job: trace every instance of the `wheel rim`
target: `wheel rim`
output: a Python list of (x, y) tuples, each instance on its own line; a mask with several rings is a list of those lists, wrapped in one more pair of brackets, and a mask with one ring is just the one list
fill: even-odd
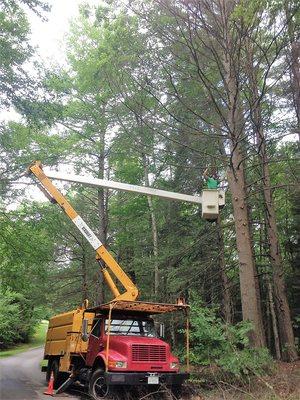
[(100, 376), (94, 383), (93, 388), (94, 395), (96, 399), (105, 397), (108, 393), (109, 388), (108, 387), (105, 382), (104, 376)]

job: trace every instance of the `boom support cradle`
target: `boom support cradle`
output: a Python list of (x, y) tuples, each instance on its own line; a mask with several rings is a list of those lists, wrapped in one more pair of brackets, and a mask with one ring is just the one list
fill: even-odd
[[(39, 182), (39, 186), (42, 191), (51, 202), (58, 203), (67, 215), (92, 246), (96, 252), (96, 257), (101, 267), (101, 271), (108, 286), (115, 297), (114, 300), (136, 301), (139, 293), (136, 286), (112, 256), (94, 233), (81, 217), (78, 214), (72, 206), (56, 187), (53, 184), (43, 171), (41, 162), (35, 161), (29, 168), (29, 173), (33, 173)], [(108, 270), (109, 269), (125, 289), (125, 293), (120, 293)], [(104, 261), (105, 265), (103, 268), (100, 260)]]

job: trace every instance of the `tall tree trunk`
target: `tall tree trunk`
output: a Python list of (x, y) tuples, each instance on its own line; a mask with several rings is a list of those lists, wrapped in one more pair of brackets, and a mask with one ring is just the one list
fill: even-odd
[(269, 300), (266, 304), (266, 323), (265, 327), (266, 335), (266, 343), (268, 348), (271, 349), (272, 347), (271, 330), (271, 315), (270, 304)]
[(257, 138), (257, 147), (261, 165), (263, 193), (266, 212), (266, 225), (269, 247), (270, 260), (273, 271), (273, 278), (275, 301), (277, 312), (282, 349), (283, 358), (288, 361), (292, 361), (298, 358), (296, 350), (289, 305), (287, 299), (282, 262), (279, 239), (276, 221), (275, 209), (272, 196), (271, 183), (268, 158), (262, 118), (257, 72), (254, 66), (252, 48), (248, 46), (247, 51), (249, 62), (248, 74), (250, 85), (252, 99), (251, 112), (253, 128)]
[(246, 186), (244, 170), (244, 153), (242, 148), (241, 139), (243, 132), (243, 118), (239, 104), (239, 84), (235, 66), (236, 60), (232, 57), (236, 53), (233, 49), (233, 40), (231, 36), (229, 25), (233, 2), (225, 0), (221, 0), (221, 20), (224, 38), (222, 60), (225, 75), (224, 76), (227, 93), (227, 105), (228, 111), (227, 120), (230, 142), (230, 148), (231, 158), (228, 173), (228, 182), (232, 197), (233, 210), (235, 223), (237, 248), (239, 261), (239, 270), (241, 297), (243, 319), (251, 321), (253, 325), (253, 329), (248, 336), (253, 347), (260, 347), (265, 345), (265, 339), (261, 314), (261, 310), (260, 297), (256, 285), (256, 270), (251, 239), (248, 213), (246, 201)]
[[(106, 247), (107, 244), (107, 231), (108, 225), (107, 202), (107, 190), (98, 187), (97, 193), (98, 205), (99, 227), (98, 231), (100, 240)], [(100, 152), (98, 156), (98, 178), (104, 179), (105, 171), (105, 134), (103, 133), (100, 137)], [(99, 270), (98, 280), (99, 278), (99, 288), (97, 298), (97, 303), (100, 304), (105, 302), (104, 294), (104, 282), (102, 273)]]
[(287, 298), (281, 254), (274, 207), (271, 190), (271, 184), (269, 172), (269, 168), (267, 158), (264, 139), (262, 136), (261, 147), (261, 157), (263, 173), (263, 188), (266, 210), (266, 219), (267, 233), (269, 240), (270, 261), (273, 268), (273, 279), (275, 299), (281, 340), (283, 348), (282, 349), (283, 358), (288, 361), (292, 361), (298, 358), (295, 346), (294, 336), (289, 306)]
[[(289, 36), (290, 42), (290, 51), (289, 58), (291, 82), (291, 90), (293, 95), (293, 99), (294, 107), (296, 115), (296, 132), (298, 135), (300, 141), (300, 43), (299, 39), (296, 35), (297, 30), (295, 25), (296, 25), (293, 21), (295, 17), (293, 18), (291, 14), (291, 7), (293, 4), (293, 2), (285, 0), (284, 5)], [(296, 4), (294, 4), (296, 10)]]
[[(153, 201), (151, 196), (147, 196), (148, 205), (150, 213), (151, 221), (152, 239), (153, 247), (154, 269), (154, 299), (158, 302), (159, 286), (160, 274), (159, 274), (158, 251), (158, 239), (157, 222), (155, 213), (153, 205)], [(143, 107), (140, 107), (135, 114), (136, 122), (137, 122), (140, 139), (140, 142), (143, 143), (144, 148), (146, 148), (145, 144), (146, 137), (143, 130), (144, 128), (143, 111)], [(148, 159), (145, 153), (146, 152), (142, 152), (142, 161), (144, 172), (144, 181), (146, 186), (150, 186), (149, 178)]]
[(295, 346), (294, 336), (289, 306), (287, 298), (281, 254), (274, 207), (271, 189), (271, 183), (269, 171), (269, 166), (266, 153), (265, 142), (263, 135), (262, 129), (260, 129), (260, 153), (262, 165), (263, 181), (263, 190), (266, 209), (266, 221), (267, 233), (269, 241), (269, 247), (270, 259), (273, 270), (273, 277), (275, 300), (279, 325), (280, 335), (283, 348), (282, 350), (283, 358), (288, 361), (292, 361), (298, 358)]
[(224, 246), (223, 233), (220, 219), (220, 215), (217, 222), (218, 247), (219, 252), (218, 259), (219, 268), (222, 285), (222, 312), (225, 322), (229, 324), (233, 323), (232, 308), (232, 302), (230, 288), (229, 280), (225, 269), (226, 267), (224, 253)]
[(247, 208), (245, 201), (246, 196), (245, 189), (245, 181), (242, 163), (242, 156), (237, 146), (232, 155), (232, 167), (228, 173), (228, 181), (232, 196), (236, 235), (236, 239), (239, 262), (239, 269), (241, 296), (243, 319), (251, 321), (254, 328), (250, 335), (250, 339), (253, 346), (257, 347), (261, 347), (265, 345), (265, 340), (261, 315), (259, 297), (257, 292), (256, 279), (255, 280), (256, 271), (251, 243), (250, 231)]
[[(159, 287), (159, 274), (158, 251), (158, 238), (157, 225), (156, 216), (154, 210), (152, 198), (151, 196), (147, 196), (148, 204), (151, 217), (152, 238), (153, 244), (154, 267), (154, 298), (157, 302), (158, 299)], [(145, 186), (150, 186), (149, 177), (148, 166), (148, 162), (147, 158), (144, 153), (142, 156), (143, 159), (144, 175)]]
[(268, 295), (268, 299), (270, 312), (271, 316), (272, 324), (273, 331), (274, 343), (276, 357), (279, 361), (281, 359), (280, 344), (279, 336), (278, 332), (276, 315), (273, 294), (273, 288), (268, 274), (267, 273), (266, 278)]
[[(108, 223), (107, 206), (106, 202), (107, 198), (107, 191), (106, 189), (98, 188), (97, 192), (98, 196), (98, 204), (99, 226), (99, 237), (102, 243), (106, 246), (107, 244), (107, 233)], [(104, 171), (105, 167), (104, 162), (104, 156), (102, 153), (99, 157), (99, 163), (98, 178), (103, 179), (104, 179)]]

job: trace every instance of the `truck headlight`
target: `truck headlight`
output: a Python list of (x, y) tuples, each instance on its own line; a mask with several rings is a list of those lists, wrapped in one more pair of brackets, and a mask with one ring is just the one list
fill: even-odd
[(170, 369), (178, 369), (179, 367), (179, 363), (177, 362), (171, 362), (170, 365)]
[(115, 365), (117, 369), (118, 368), (127, 368), (127, 362), (125, 361), (116, 361)]
[(127, 368), (127, 362), (125, 361), (110, 361), (109, 363), (109, 367), (118, 368)]

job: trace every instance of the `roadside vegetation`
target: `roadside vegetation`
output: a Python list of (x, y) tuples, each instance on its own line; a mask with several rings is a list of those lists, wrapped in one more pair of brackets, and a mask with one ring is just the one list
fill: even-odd
[(11, 345), (11, 347), (5, 350), (0, 350), (0, 358), (14, 355), (36, 347), (44, 346), (45, 342), (45, 339), (48, 327), (48, 321), (44, 320), (40, 322), (39, 322), (35, 328), (31, 337), (30, 335), (26, 343), (20, 343), (20, 342), (17, 344)]
[(185, 399), (200, 400), (275, 400), (298, 400), (300, 395), (300, 363), (299, 361), (289, 364), (280, 362), (276, 362), (273, 366), (272, 373), (256, 376), (250, 375), (241, 380), (230, 379), (215, 367), (212, 366), (199, 369), (187, 386), (185, 394)]

